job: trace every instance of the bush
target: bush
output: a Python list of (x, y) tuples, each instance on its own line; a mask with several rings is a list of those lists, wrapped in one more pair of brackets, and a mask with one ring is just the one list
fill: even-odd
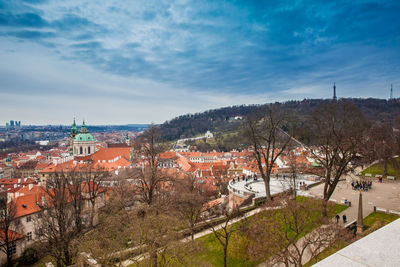
[(19, 257), (19, 262), (24, 265), (29, 265), (33, 264), (38, 261), (38, 251), (35, 249), (31, 247), (26, 249), (25, 249), (20, 258)]

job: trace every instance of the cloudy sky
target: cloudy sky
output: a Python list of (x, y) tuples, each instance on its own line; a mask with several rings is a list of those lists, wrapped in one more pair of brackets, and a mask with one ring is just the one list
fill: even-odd
[(70, 124), (74, 116), (79, 120), (85, 118), (88, 124), (160, 123), (175, 116), (230, 105), (261, 103), (294, 99), (331, 97), (333, 81), (337, 84), (338, 97), (369, 97), (388, 98), (391, 82), (394, 87), (395, 97), (400, 97), (400, 1), (367, 0), (319, 1), (250, 0), (236, 1), (171, 0), (157, 1), (39, 0), (0, 0), (0, 125), (11, 119), (21, 120), (23, 124)]

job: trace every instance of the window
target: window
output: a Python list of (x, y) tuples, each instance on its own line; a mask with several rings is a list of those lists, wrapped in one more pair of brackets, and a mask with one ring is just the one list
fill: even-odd
[(11, 254), (16, 254), (16, 245), (14, 242), (11, 247)]
[(88, 147), (88, 154), (90, 154), (90, 147)]
[(27, 235), (27, 241), (31, 241), (32, 239), (32, 232), (28, 232)]
[(84, 148), (80, 147), (80, 154), (83, 154), (83, 149)]
[(31, 220), (31, 216), (27, 216), (26, 218), (26, 222), (31, 222), (32, 218)]

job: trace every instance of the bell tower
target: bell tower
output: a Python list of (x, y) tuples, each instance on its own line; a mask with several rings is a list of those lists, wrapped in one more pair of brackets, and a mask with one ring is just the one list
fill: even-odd
[(73, 155), (73, 142), (74, 138), (78, 133), (76, 125), (75, 118), (74, 119), (73, 124), (71, 129), (70, 136), (70, 155)]

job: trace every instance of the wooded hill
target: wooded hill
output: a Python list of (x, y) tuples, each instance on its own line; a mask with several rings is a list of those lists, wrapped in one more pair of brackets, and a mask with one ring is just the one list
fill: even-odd
[[(234, 118), (240, 116), (244, 117), (268, 105), (280, 105), (282, 109), (286, 109), (290, 112), (292, 112), (298, 116), (300, 120), (306, 121), (312, 110), (322, 103), (332, 101), (329, 99), (305, 99), (300, 101), (289, 101), (281, 103), (272, 103), (261, 105), (249, 105), (233, 106), (210, 110), (204, 112), (192, 114), (188, 114), (177, 117), (165, 122), (160, 126), (163, 139), (171, 141), (176, 139), (196, 136), (204, 133), (208, 130), (215, 132), (230, 132), (236, 130), (241, 121), (239, 118)], [(351, 102), (360, 108), (367, 119), (378, 122), (390, 122), (394, 123), (400, 116), (400, 99), (389, 100), (369, 98), (368, 99), (354, 98), (344, 98), (339, 101)]]

